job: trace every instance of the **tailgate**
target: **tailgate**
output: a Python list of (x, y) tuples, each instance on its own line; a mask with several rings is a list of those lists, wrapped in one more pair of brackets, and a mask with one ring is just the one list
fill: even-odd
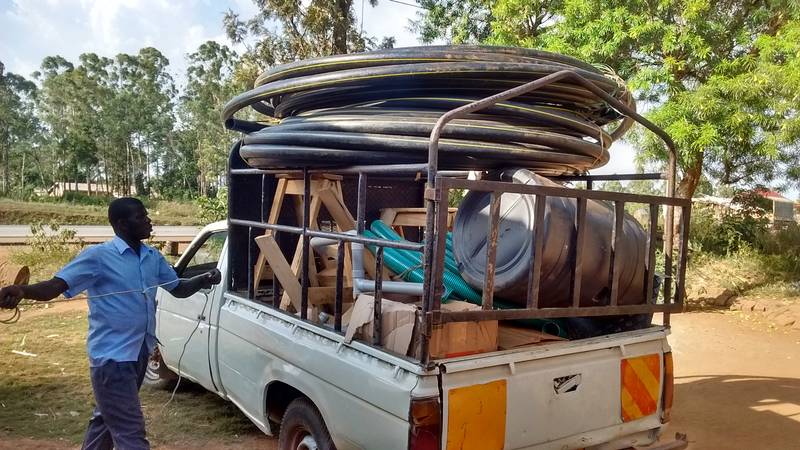
[(640, 446), (655, 438), (661, 423), (660, 416), (664, 374), (664, 353), (669, 351), (665, 328), (653, 328), (577, 341), (550, 344), (545, 346), (441, 362), (443, 403), (443, 447), (447, 449), (468, 449), (583, 448), (618, 440), (625, 436), (632, 436)]

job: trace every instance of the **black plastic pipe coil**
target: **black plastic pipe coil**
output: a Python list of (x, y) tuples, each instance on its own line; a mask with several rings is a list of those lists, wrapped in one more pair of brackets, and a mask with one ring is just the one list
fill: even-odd
[[(441, 46), (405, 48), (319, 58), (282, 65), (265, 72), (257, 79), (255, 88), (232, 99), (224, 108), (223, 117), (228, 128), (246, 132), (240, 153), (250, 166), (261, 168), (335, 167), (339, 166), (425, 163), (430, 133), (437, 119), (446, 111), (565, 69), (574, 70), (625, 104), (633, 105), (630, 93), (619, 78), (573, 58), (535, 50), (501, 47)], [(574, 83), (563, 81), (487, 109), (466, 119), (453, 121), (445, 127), (440, 144), (439, 169), (487, 169), (514, 166), (552, 174), (581, 173), (604, 164), (609, 160), (608, 147), (631, 126), (627, 118), (611, 132), (605, 131), (604, 126), (621, 119), (619, 114), (591, 92)], [(248, 121), (234, 118), (235, 113), (249, 106), (267, 118), (260, 121)]]

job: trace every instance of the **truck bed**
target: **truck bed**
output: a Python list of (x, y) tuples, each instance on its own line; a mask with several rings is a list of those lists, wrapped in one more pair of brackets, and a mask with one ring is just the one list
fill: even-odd
[(220, 315), (219, 354), (221, 381), (231, 399), (266, 432), (271, 432), (263, 402), (264, 382), (287, 381), (305, 392), (320, 409), (338, 448), (407, 448), (409, 399), (438, 397), (441, 401), (443, 448), (569, 449), (586, 447), (624, 437), (625, 441), (605, 448), (618, 448), (649, 443), (656, 439), (661, 426), (661, 395), (665, 369), (661, 363), (657, 379), (656, 410), (644, 417), (624, 423), (622, 416), (621, 364), (623, 360), (652, 355), (660, 361), (669, 349), (666, 339), (668, 332), (663, 326), (576, 341), (565, 341), (435, 361), (428, 366), (359, 341), (345, 344), (342, 335), (304, 321), (292, 315), (229, 293)]

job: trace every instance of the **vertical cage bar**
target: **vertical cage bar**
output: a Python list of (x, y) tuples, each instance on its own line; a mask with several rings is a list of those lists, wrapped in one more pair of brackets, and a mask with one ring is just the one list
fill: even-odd
[(266, 174), (261, 174), (261, 185), (260, 218), (261, 222), (265, 222), (267, 218), (267, 212), (266, 203), (267, 197), (266, 193), (267, 189), (266, 190), (267, 181)]
[(301, 319), (307, 319), (308, 309), (309, 265), (309, 237), (307, 233), (310, 221), (310, 202), (311, 204), (310, 194), (311, 182), (308, 167), (303, 167), (303, 187), (304, 191), (303, 200), (303, 229), (301, 238), (302, 240), (302, 267), (301, 271), (302, 275), (301, 286), (301, 308), (300, 315)]
[(654, 298), (654, 294), (653, 290), (655, 281), (656, 256), (656, 248), (659, 208), (659, 204), (650, 204), (649, 211), (649, 225), (647, 245), (647, 251), (645, 265), (645, 277), (644, 290), (645, 288), (644, 296), (647, 304), (653, 304), (657, 303), (657, 298)]
[(489, 220), (489, 231), (485, 256), (486, 260), (485, 266), (486, 268), (483, 286), (482, 299), (482, 307), (485, 311), (493, 309), (493, 300), (495, 276), (496, 253), (499, 225), (499, 216), (501, 200), (501, 193), (494, 191), (491, 194), (491, 198)]
[(583, 272), (583, 253), (586, 230), (586, 224), (587, 198), (578, 198), (575, 224), (576, 230), (576, 235), (574, 252), (575, 252), (574, 264), (572, 274), (571, 294), (572, 302), (572, 306), (576, 308), (580, 306), (582, 276)]
[[(436, 213), (435, 231), (436, 241), (433, 256), (431, 285), (433, 292), (429, 305), (431, 311), (436, 311), (440, 310), (442, 298), (444, 294), (443, 276), (444, 272), (444, 260), (445, 256), (448, 212), (448, 205), (440, 202), (437, 206)], [(449, 198), (449, 187), (439, 181), (437, 189), (441, 198)]]
[(609, 283), (610, 287), (610, 306), (618, 306), (619, 286), (619, 281), (622, 263), (618, 253), (620, 250), (624, 232), (623, 229), (624, 210), (625, 202), (621, 201), (614, 201), (614, 225), (612, 231), (612, 243), (611, 260), (610, 279)]
[(528, 289), (527, 308), (538, 308), (539, 304), (540, 284), (542, 260), (541, 256), (543, 252), (544, 240), (544, 216), (547, 198), (544, 194), (535, 194), (534, 234), (530, 272)]
[(592, 190), (593, 188), (593, 182), (591, 179), (587, 179), (586, 182), (586, 189), (588, 190)]
[(335, 292), (334, 315), (334, 330), (340, 333), (342, 329), (343, 289), (343, 277), (345, 257), (345, 241), (339, 240), (337, 247), (337, 262), (336, 273)]
[(681, 217), (679, 242), (680, 248), (678, 266), (677, 283), (674, 303), (679, 304), (683, 304), (684, 296), (686, 267), (688, 251), (688, 239), (691, 211), (691, 206), (685, 206), (681, 208)]
[(367, 183), (367, 176), (363, 173), (359, 173), (358, 181), (357, 204), (357, 214), (356, 229), (358, 235), (363, 235), (365, 227), (365, 210)]
[(375, 253), (376, 264), (374, 301), (373, 340), (373, 344), (378, 346), (382, 344), (381, 340), (382, 330), (382, 272), (384, 247), (378, 246)]
[(252, 231), (253, 231), (252, 227), (248, 227), (247, 253), (248, 267), (248, 285), (247, 298), (252, 300), (255, 296), (255, 288), (253, 278), (254, 277), (253, 270), (254, 265), (253, 256), (253, 250), (254, 240)]

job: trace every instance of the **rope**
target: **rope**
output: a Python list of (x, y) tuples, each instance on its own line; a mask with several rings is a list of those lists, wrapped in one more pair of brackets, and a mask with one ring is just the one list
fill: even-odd
[[(173, 389), (169, 400), (162, 405), (162, 410), (168, 406), (172, 402), (179, 387), (182, 379), (181, 368), (181, 363), (189, 342), (199, 327), (202, 320), (198, 318), (194, 328), (189, 335), (184, 344), (180, 355), (178, 361), (178, 365), (177, 369), (178, 375), (178, 379), (174, 388)], [(201, 310), (201, 314), (205, 314), (206, 305), (207, 306), (209, 299), (208, 293), (202, 292), (205, 297), (205, 301)]]
[[(136, 289), (112, 292), (96, 295), (76, 296), (69, 300), (77, 300), (84, 299), (91, 300), (106, 297), (131, 293), (139, 293), (144, 294), (149, 290), (158, 288), (174, 282), (175, 280), (147, 287), (143, 289)], [(38, 304), (37, 302), (20, 302), (14, 309), (11, 317), (7, 319), (0, 319), (0, 324), (10, 325), (16, 323), (20, 319), (21, 315), (20, 305), (25, 306), (32, 306)]]

